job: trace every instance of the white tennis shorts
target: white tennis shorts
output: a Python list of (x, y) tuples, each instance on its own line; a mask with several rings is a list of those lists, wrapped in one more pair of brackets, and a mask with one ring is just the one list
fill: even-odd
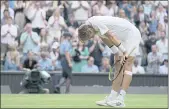
[[(129, 55), (132, 56), (137, 56), (135, 55), (139, 53), (139, 45), (141, 41), (141, 34), (139, 30), (134, 26), (131, 28), (133, 28), (132, 31), (130, 31), (127, 37), (129, 38), (125, 41), (122, 41), (122, 43), (126, 50), (128, 54), (134, 49), (134, 51)], [(120, 54), (121, 55), (122, 55), (121, 51)]]

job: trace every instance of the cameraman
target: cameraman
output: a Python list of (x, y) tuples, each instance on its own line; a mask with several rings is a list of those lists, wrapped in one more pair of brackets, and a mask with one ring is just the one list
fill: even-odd
[(49, 74), (48, 73), (44, 71), (40, 71), (36, 69), (31, 70), (33, 71), (27, 70), (29, 72), (26, 72), (26, 74), (20, 84), (24, 89), (19, 93), (21, 94), (36, 93), (47, 94), (49, 93), (49, 89), (43, 88), (43, 87), (42, 85), (49, 82), (50, 78), (51, 78)]
[(86, 48), (86, 45), (84, 43), (80, 42), (75, 42), (75, 40), (72, 44), (73, 48), (71, 52), (73, 63), (72, 71), (75, 72), (81, 72), (81, 68), (85, 65), (87, 64), (87, 59), (89, 56), (89, 51), (87, 46)]

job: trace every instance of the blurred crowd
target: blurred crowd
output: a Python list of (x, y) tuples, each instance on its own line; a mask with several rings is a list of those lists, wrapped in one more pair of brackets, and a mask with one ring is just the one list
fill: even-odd
[(95, 37), (84, 44), (79, 42), (78, 37), (77, 30), (80, 24), (86, 21), (89, 17), (97, 15), (104, 16), (114, 16), (123, 18), (127, 19), (137, 27), (140, 31), (143, 39), (140, 45), (140, 50), (136, 57), (133, 67), (133, 73), (138, 74), (168, 74), (168, 1), (111, 1), (107, 0), (91, 1), (24, 1), (1, 1), (1, 69), (7, 71), (17, 71), (22, 70), (25, 68), (33, 69), (33, 68), (37, 67), (43, 70), (51, 71), (55, 71), (62, 68), (60, 62), (60, 54), (62, 51), (63, 47), (60, 47), (65, 40), (69, 42), (69, 46), (68, 51), (71, 56), (72, 66), (73, 72), (79, 72), (86, 73), (91, 72), (95, 73), (104, 72), (109, 72), (111, 67), (114, 62), (114, 57), (110, 49), (100, 40), (99, 36), (95, 36)]

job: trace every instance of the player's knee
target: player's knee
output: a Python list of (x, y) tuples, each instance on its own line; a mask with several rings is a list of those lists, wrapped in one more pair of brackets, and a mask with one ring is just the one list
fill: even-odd
[(132, 76), (132, 72), (131, 71), (127, 71), (127, 69), (124, 73), (124, 74)]

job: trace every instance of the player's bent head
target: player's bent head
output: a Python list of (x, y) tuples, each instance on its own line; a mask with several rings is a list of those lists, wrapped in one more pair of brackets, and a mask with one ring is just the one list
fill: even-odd
[(90, 25), (82, 24), (78, 29), (78, 36), (80, 41), (83, 42), (84, 42), (94, 37), (95, 32), (93, 27)]

